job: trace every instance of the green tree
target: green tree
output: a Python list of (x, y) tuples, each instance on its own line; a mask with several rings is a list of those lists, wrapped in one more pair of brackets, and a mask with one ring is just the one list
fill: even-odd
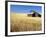
[(35, 13), (37, 12), (34, 10), (29, 11)]

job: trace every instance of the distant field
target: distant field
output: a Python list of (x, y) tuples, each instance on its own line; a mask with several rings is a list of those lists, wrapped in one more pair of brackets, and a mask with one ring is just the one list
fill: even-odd
[(41, 22), (41, 18), (39, 17), (28, 17), (27, 14), (19, 14), (11, 13), (10, 18), (11, 30), (9, 31), (14, 32), (27, 31), (40, 31), (41, 29), (42, 23)]

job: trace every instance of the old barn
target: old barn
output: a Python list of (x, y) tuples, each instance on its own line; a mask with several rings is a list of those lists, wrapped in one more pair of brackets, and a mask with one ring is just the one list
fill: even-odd
[(41, 14), (38, 13), (34, 11), (33, 11), (29, 14), (26, 15), (28, 16), (31, 17), (29, 16), (36, 17), (41, 17)]

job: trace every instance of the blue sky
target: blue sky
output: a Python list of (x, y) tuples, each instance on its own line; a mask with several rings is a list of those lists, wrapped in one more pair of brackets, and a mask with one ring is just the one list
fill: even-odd
[(40, 6), (34, 6), (22, 5), (10, 5), (10, 10), (11, 12), (20, 13), (30, 13), (32, 9), (33, 10), (37, 12), (42, 13), (42, 7)]

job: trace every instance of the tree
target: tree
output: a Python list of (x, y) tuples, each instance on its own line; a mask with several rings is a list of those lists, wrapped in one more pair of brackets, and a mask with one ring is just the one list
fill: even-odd
[(31, 12), (36, 13), (36, 11), (32, 10), (30, 10), (30, 14)]

